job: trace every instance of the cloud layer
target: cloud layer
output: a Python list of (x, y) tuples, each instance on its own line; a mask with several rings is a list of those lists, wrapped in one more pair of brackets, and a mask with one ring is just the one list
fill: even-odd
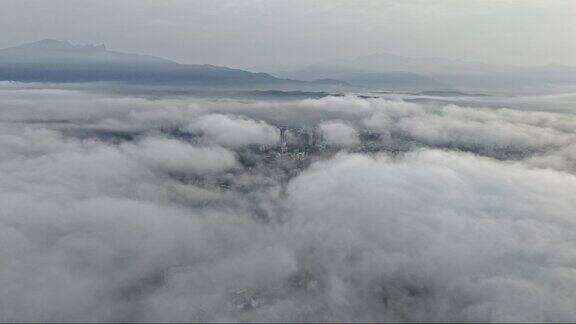
[(228, 116), (220, 114), (210, 114), (201, 117), (191, 124), (184, 128), (187, 131), (192, 132), (199, 131), (211, 141), (217, 144), (233, 148), (239, 148), (251, 144), (271, 145), (276, 143), (280, 140), (279, 130), (262, 121), (256, 121), (236, 116)]
[(327, 144), (336, 146), (345, 147), (352, 147), (356, 146), (360, 144), (357, 131), (352, 127), (343, 122), (339, 121), (329, 121), (318, 124), (319, 130)]
[[(576, 117), (570, 113), (499, 108), (480, 108), (352, 96), (302, 100), (216, 100), (188, 98), (149, 100), (66, 90), (23, 88), (5, 85), (0, 90), (0, 180), (0, 321), (382, 321), (571, 321), (575, 318), (576, 246), (573, 235), (576, 228), (576, 156), (574, 148)], [(309, 140), (316, 131), (318, 143)]]

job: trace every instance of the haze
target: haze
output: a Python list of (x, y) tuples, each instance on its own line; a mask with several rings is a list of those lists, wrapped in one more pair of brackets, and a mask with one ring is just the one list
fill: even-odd
[(0, 49), (46, 38), (62, 39), (78, 43), (102, 43), (120, 51), (155, 55), (186, 63), (206, 63), (273, 72), (297, 67), (336, 57), (353, 57), (383, 52), (412, 57), (439, 57), (495, 63), (534, 65), (557, 64), (576, 65), (576, 25), (573, 21), (576, 14), (576, 2), (568, 0), (468, 1), (455, 0), (324, 1), (279, 0), (275, 1), (254, 0), (236, 1), (134, 1), (71, 1), (67, 0), (45, 1), (4, 0), (0, 2)]

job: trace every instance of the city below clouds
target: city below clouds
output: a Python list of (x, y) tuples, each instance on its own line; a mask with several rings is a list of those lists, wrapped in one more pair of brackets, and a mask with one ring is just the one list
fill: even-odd
[[(185, 96), (151, 100), (130, 96), (4, 83), (1, 88), (0, 147), (2, 260), (0, 305), (2, 321), (211, 321), (499, 321), (571, 321), (575, 316), (574, 244), (576, 179), (576, 116), (571, 112), (499, 108), (490, 103), (480, 109), (460, 104), (418, 103), (409, 98), (330, 96), (318, 99), (201, 99)], [(558, 97), (547, 98), (551, 107)]]

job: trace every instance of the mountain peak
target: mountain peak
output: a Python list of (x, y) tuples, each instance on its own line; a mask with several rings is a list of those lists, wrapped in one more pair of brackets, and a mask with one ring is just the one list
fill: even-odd
[(23, 45), (24, 46), (29, 45), (27, 46), (37, 47), (41, 47), (60, 48), (69, 48), (74, 46), (70, 43), (71, 42), (64, 40), (48, 39), (44, 39), (42, 40)]
[(105, 51), (106, 49), (105, 45), (79, 45), (73, 44), (66, 40), (47, 39), (43, 39), (38, 41), (17, 46), (12, 48), (19, 49), (32, 49), (43, 50), (66, 51)]
[(382, 59), (386, 58), (391, 59), (389, 58), (400, 59), (404, 59), (407, 57), (402, 57), (402, 56), (386, 52), (376, 52), (378, 53), (374, 53), (367, 55), (358, 57), (355, 59)]

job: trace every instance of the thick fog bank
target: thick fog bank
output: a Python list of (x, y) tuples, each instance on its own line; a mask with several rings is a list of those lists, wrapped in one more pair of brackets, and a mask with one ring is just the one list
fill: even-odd
[(553, 104), (536, 109), (466, 107), (452, 104), (418, 104), (405, 101), (349, 96), (296, 100), (256, 100), (173, 98), (155, 100), (54, 89), (31, 89), (2, 85), (0, 97), (0, 320), (5, 322), (110, 321), (507, 321), (575, 321), (576, 310), (576, 239), (576, 111), (554, 112)]

